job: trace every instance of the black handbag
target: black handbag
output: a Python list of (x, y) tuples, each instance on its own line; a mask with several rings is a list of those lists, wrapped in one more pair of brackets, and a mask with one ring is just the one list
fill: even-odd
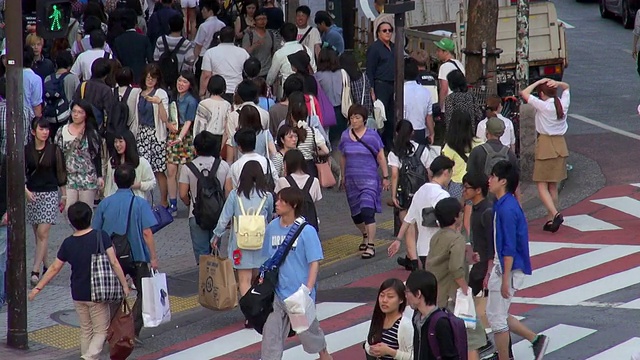
[(124, 234), (119, 234), (115, 233), (111, 234), (111, 238), (115, 252), (121, 267), (126, 270), (132, 268), (133, 264), (133, 257), (131, 251), (131, 246), (128, 237), (130, 226), (130, 221), (132, 210), (133, 205), (135, 198), (135, 194), (132, 193), (132, 197), (129, 206), (128, 212), (126, 229)]
[[(303, 217), (299, 217), (289, 231), (284, 241), (280, 245), (276, 253), (261, 266), (259, 275), (254, 280), (250, 289), (239, 301), (240, 308), (245, 317), (257, 332), (261, 334), (268, 317), (273, 311), (273, 306), (279, 273), (279, 268), (285, 260), (287, 255), (298, 237), (307, 223)], [(292, 336), (291, 328), (288, 336)], [(279, 258), (276, 257), (280, 254)]]

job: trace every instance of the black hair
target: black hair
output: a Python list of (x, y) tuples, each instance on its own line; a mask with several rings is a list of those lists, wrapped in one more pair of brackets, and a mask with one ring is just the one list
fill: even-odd
[(297, 27), (295, 24), (287, 22), (281, 26), (280, 33), (280, 34), (285, 42), (295, 41), (296, 40), (298, 31), (297, 32)]
[(208, 156), (219, 157), (220, 155), (221, 142), (219, 138), (210, 132), (205, 130), (196, 135), (193, 141), (193, 145), (198, 156)]
[(519, 184), (519, 169), (510, 162), (506, 160), (502, 160), (495, 164), (491, 171), (491, 175), (494, 176), (499, 180), (506, 179), (506, 191), (510, 193), (514, 194)]
[(258, 10), (259, 6), (258, 0), (243, 0), (242, 3), (242, 7), (240, 11), (240, 14), (244, 16), (245, 15), (247, 14), (247, 7), (251, 5), (255, 5), (256, 9), (256, 11)]
[(87, 204), (81, 201), (78, 201), (71, 205), (68, 210), (67, 214), (69, 221), (73, 227), (77, 230), (85, 230), (90, 228), (93, 214), (91, 207)]
[(382, 342), (382, 335), (384, 328), (385, 315), (380, 306), (379, 299), (381, 293), (386, 290), (393, 289), (400, 301), (399, 308), (399, 312), (403, 313), (406, 307), (407, 300), (406, 302), (405, 284), (399, 279), (395, 278), (391, 278), (384, 281), (379, 288), (377, 297), (367, 338), (367, 342), (371, 345)]
[(100, 57), (93, 62), (91, 66), (92, 79), (102, 79), (107, 77), (111, 72), (111, 64), (109, 60), (102, 57)]
[(217, 0), (200, 0), (200, 10), (207, 9), (211, 11), (212, 11), (215, 16), (220, 11), (220, 7)]
[(255, 150), (256, 142), (256, 132), (252, 129), (246, 128), (242, 129), (241, 127), (234, 135), (234, 139), (239, 148), (242, 153), (250, 152)]
[(243, 194), (245, 198), (249, 199), (253, 190), (261, 197), (268, 193), (268, 188), (267, 183), (263, 169), (261, 165), (258, 161), (253, 160), (247, 162), (243, 167), (240, 176), (237, 191), (238, 195)]
[(425, 270), (416, 270), (411, 272), (405, 283), (406, 289), (415, 296), (422, 296), (426, 305), (431, 305), (435, 306), (437, 303), (437, 280), (434, 274)]
[(303, 80), (298, 76), (289, 76), (285, 81), (283, 87), (284, 97), (288, 99), (294, 92), (303, 92), (304, 88)]
[(126, 8), (133, 10), (137, 17), (138, 16), (142, 16), (144, 15), (141, 3), (141, 1), (137, 0), (126, 0)]
[(137, 15), (135, 11), (131, 9), (124, 9), (122, 13), (121, 23), (123, 28), (126, 30), (132, 29), (136, 29), (135, 28), (137, 24)]
[(304, 5), (297, 7), (295, 11), (296, 13), (301, 12), (307, 16), (308, 18), (311, 14), (311, 10), (308, 6)]
[(455, 109), (452, 114), (445, 138), (445, 143), (461, 157), (465, 158), (467, 153), (469, 153), (472, 149), (474, 136), (471, 115), (468, 111), (464, 111), (459, 109)]
[(135, 183), (136, 173), (135, 168), (131, 164), (125, 163), (118, 166), (115, 170), (114, 175), (114, 179), (115, 183), (119, 189), (129, 189)]
[(302, 208), (304, 201), (304, 193), (299, 189), (295, 187), (286, 187), (280, 190), (277, 195), (278, 199), (292, 207), (294, 209), (294, 213), (296, 217), (300, 216), (302, 212)]
[(304, 143), (307, 138), (307, 133), (306, 129), (297, 127), (297, 121), (301, 120), (303, 121), (307, 121), (309, 115), (308, 110), (306, 106), (306, 101), (304, 93), (299, 92), (294, 92), (288, 97), (289, 103), (287, 114), (287, 116), (285, 119), (285, 124), (289, 124), (294, 130), (298, 136), (299, 143)]
[(331, 26), (333, 23), (333, 21), (329, 13), (325, 11), (319, 11), (315, 14), (314, 23), (317, 25), (323, 23), (327, 26)]
[(487, 175), (482, 172), (478, 172), (473, 174), (467, 172), (463, 177), (462, 181), (463, 185), (467, 185), (471, 187), (471, 188), (475, 190), (480, 189), (483, 197), (487, 197), (488, 193), (488, 179)]
[(244, 80), (238, 85), (237, 89), (237, 93), (240, 98), (244, 102), (250, 102), (248, 101), (255, 102), (258, 98), (258, 89), (254, 82), (250, 80)]
[(100, 18), (93, 16), (86, 16), (84, 17), (83, 26), (83, 30), (85, 34), (89, 34), (94, 31), (97, 30), (101, 30), (102, 28), (102, 23), (100, 19)]
[(163, 81), (162, 72), (158, 64), (154, 63), (149, 63), (144, 67), (142, 75), (140, 81), (140, 87), (143, 91), (146, 90), (146, 77), (149, 76), (157, 80), (156, 88), (163, 88)]
[[(95, 158), (96, 156), (100, 156), (101, 142), (100, 137), (98, 133), (98, 127), (92, 105), (88, 101), (83, 99), (80, 99), (71, 104), (71, 110), (76, 106), (80, 107), (86, 114), (85, 119), (85, 130), (81, 142), (87, 139), (89, 146), (89, 152), (92, 158)], [(97, 59), (94, 63), (94, 66), (97, 61)]]
[(169, 5), (173, 3), (173, 0), (161, 0), (162, 4)]
[(368, 111), (366, 107), (362, 105), (358, 104), (352, 104), (348, 111), (347, 123), (351, 122), (350, 121), (350, 118), (355, 115), (360, 115), (363, 119), (365, 123), (366, 123), (368, 116)]
[(6, 99), (7, 93), (7, 82), (6, 77), (2, 76), (4, 77), (0, 77), (0, 98), (5, 99)]
[(415, 59), (411, 58), (407, 58), (405, 59), (404, 68), (404, 80), (407, 81), (413, 81), (417, 80), (419, 73), (418, 63)]
[[(140, 163), (140, 157), (138, 153), (137, 144), (135, 137), (132, 132), (128, 130), (125, 130), (115, 135), (114, 136), (114, 142), (116, 139), (120, 140), (124, 140), (125, 144), (124, 161), (125, 164), (129, 164), (135, 168), (137, 168)], [(115, 149), (115, 145), (112, 148), (112, 155), (110, 160), (112, 168), (116, 168), (122, 164), (120, 156)]]
[(436, 204), (435, 209), (435, 215), (439, 225), (442, 228), (448, 227), (454, 225), (456, 222), (456, 220), (460, 215), (462, 208), (460, 201), (457, 198), (449, 197), (441, 200)]
[(102, 23), (106, 23), (107, 19), (106, 15), (104, 11), (102, 3), (99, 1), (89, 1), (85, 4), (83, 12), (83, 16), (85, 20), (89, 17), (96, 17)]
[(97, 48), (103, 48), (105, 44), (106, 40), (106, 36), (102, 30), (95, 30), (90, 33), (90, 44), (94, 49)]
[(432, 171), (432, 177), (437, 177), (443, 174), (445, 170), (451, 171), (455, 165), (454, 161), (446, 156), (442, 155), (437, 156), (432, 162), (430, 166), (430, 170)]
[(67, 69), (73, 66), (74, 60), (72, 55), (70, 51), (66, 50), (64, 50), (57, 53), (55, 59), (54, 59), (57, 69)]
[(254, 19), (258, 17), (259, 16), (267, 16), (267, 12), (266, 12), (265, 8), (260, 7), (258, 8), (257, 8), (253, 15)]
[(227, 26), (220, 30), (220, 42), (223, 43), (233, 43), (235, 39), (235, 31), (233, 27)]
[[(284, 139), (286, 135), (292, 133), (297, 135), (295, 128), (285, 123), (281, 126), (279, 128), (276, 137), (276, 143), (279, 149), (280, 148), (284, 148), (284, 143), (283, 139)], [(298, 146), (300, 142), (298, 138), (298, 141), (296, 145), (297, 146)]]
[(216, 74), (211, 77), (207, 85), (207, 91), (212, 95), (222, 95), (226, 93), (226, 83), (225, 79), (221, 76)]
[(303, 155), (301, 151), (297, 149), (293, 149), (286, 152), (284, 156), (283, 160), (286, 170), (286, 175), (290, 175), (298, 171), (306, 171), (307, 167), (306, 162)]
[(393, 151), (396, 156), (400, 159), (409, 156), (416, 150), (411, 142), (411, 140), (413, 133), (413, 127), (411, 122), (407, 120), (402, 120), (396, 123), (395, 129), (395, 133)]
[(255, 57), (251, 56), (244, 62), (243, 67), (243, 77), (246, 79), (252, 79), (257, 78), (261, 70), (261, 65), (260, 60)]
[[(55, 162), (56, 151), (57, 147), (53, 146), (50, 146), (50, 141), (45, 141), (42, 155), (39, 154), (35, 147), (36, 139), (35, 135), (29, 137), (29, 142), (25, 149), (25, 159), (27, 167), (27, 172), (33, 172), (32, 169), (43, 168), (49, 168)], [(31, 122), (31, 129), (34, 133), (38, 127), (51, 130), (51, 124), (46, 118), (41, 117), (39, 118), (34, 118)], [(50, 133), (48, 139), (50, 139), (56, 135)], [(41, 155), (43, 159), (39, 159)]]
[(115, 79), (119, 87), (120, 86), (129, 86), (133, 83), (134, 79), (134, 75), (132, 69), (128, 67), (122, 67), (121, 69), (117, 71), (115, 75)]
[(336, 51), (330, 48), (322, 48), (318, 56), (317, 67), (317, 71), (324, 71), (335, 72), (340, 70), (340, 63), (338, 55)]
[(185, 79), (189, 82), (190, 86), (187, 92), (187, 93), (191, 94), (194, 98), (194, 99), (199, 100), (199, 95), (198, 82), (196, 79), (195, 75), (192, 71), (182, 70), (179, 75), (179, 77), (181, 77)]
[(30, 68), (33, 64), (35, 60), (35, 55), (33, 50), (31, 46), (25, 46), (23, 52), (23, 67), (26, 68)]
[(238, 122), (238, 126), (241, 130), (246, 128), (251, 129), (257, 134), (263, 130), (262, 125), (260, 113), (255, 106), (243, 106), (239, 113)]
[(177, 14), (169, 18), (168, 22), (170, 31), (173, 32), (181, 32), (184, 26), (184, 20), (182, 16)]
[(349, 77), (352, 82), (360, 79), (363, 75), (363, 74), (357, 63), (355, 56), (350, 52), (344, 52), (339, 58), (341, 68), (345, 70), (349, 76)]
[(462, 71), (458, 70), (452, 70), (447, 76), (448, 85), (452, 92), (468, 92), (468, 86), (466, 78)]

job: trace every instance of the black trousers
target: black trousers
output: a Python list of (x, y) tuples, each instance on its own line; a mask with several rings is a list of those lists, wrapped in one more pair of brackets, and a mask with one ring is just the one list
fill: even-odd
[(386, 150), (390, 150), (393, 145), (394, 121), (394, 82), (375, 80), (374, 87), (375, 96), (384, 104), (386, 117), (387, 121), (385, 122), (382, 134), (382, 139)]
[[(125, 276), (128, 275), (132, 278), (137, 292), (136, 300), (132, 309), (134, 320), (135, 335), (138, 337), (143, 327), (142, 310), (142, 278), (151, 276), (149, 264), (144, 262), (135, 262), (131, 268), (123, 269)], [(110, 306), (111, 316), (113, 316), (120, 305), (119, 303), (112, 303)]]

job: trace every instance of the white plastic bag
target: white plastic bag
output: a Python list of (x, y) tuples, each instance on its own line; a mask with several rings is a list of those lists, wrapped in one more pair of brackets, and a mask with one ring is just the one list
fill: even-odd
[(310, 296), (310, 290), (305, 285), (301, 285), (298, 290), (284, 301), (290, 321), (292, 329), (297, 333), (301, 333), (307, 330), (316, 318), (316, 312), (314, 300)]
[(463, 320), (467, 329), (475, 329), (477, 321), (476, 312), (471, 290), (469, 287), (468, 291), (468, 295), (465, 295), (460, 288), (458, 288), (456, 298), (454, 313), (455, 316)]
[(374, 108), (374, 118), (376, 122), (378, 129), (382, 129), (384, 126), (384, 122), (388, 121), (387, 120), (386, 117), (386, 110), (384, 105), (381, 100), (377, 99), (373, 104)]
[(142, 278), (142, 313), (143, 323), (145, 327), (156, 327), (171, 320), (171, 316), (169, 298), (166, 278), (166, 274), (152, 270), (151, 277)]

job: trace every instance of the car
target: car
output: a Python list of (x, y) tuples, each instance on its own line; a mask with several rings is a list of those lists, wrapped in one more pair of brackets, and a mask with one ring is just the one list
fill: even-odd
[(634, 27), (634, 23), (636, 11), (640, 8), (640, 0), (598, 0), (600, 13), (601, 17), (608, 18), (618, 17), (622, 18), (622, 23), (625, 28), (630, 29)]

